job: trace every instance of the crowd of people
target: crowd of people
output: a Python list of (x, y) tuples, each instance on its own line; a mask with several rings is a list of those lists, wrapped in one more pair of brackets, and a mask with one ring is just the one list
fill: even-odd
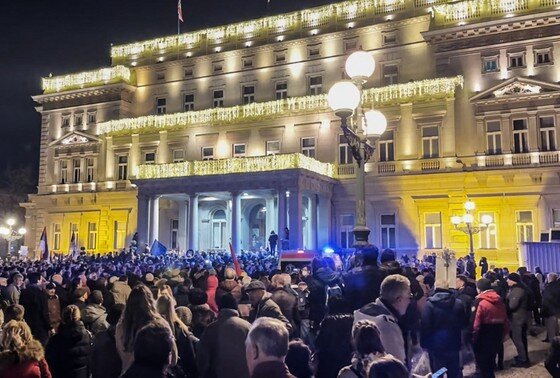
[(521, 267), (515, 272), (490, 266), (484, 257), (477, 265), (471, 255), (458, 260), (456, 282), (448, 282), (435, 275), (435, 255), (420, 260), (404, 256), (397, 260), (395, 252), (370, 246), (353, 255), (340, 258), (315, 257), (307, 267), (278, 269), (278, 255), (266, 252), (240, 254), (235, 263), (229, 253), (193, 253), (156, 256), (126, 252), (102, 256), (83, 255), (77, 259), (59, 258), (52, 261), (11, 260), (0, 263), (0, 321), (3, 325), (0, 338), (0, 377), (108, 378), (117, 377), (156, 377), (347, 378), (424, 376), (445, 369), (448, 377), (463, 377), (463, 367), (474, 359), (478, 376), (493, 377), (495, 370), (504, 368), (503, 342), (510, 336), (518, 353), (512, 367), (522, 368), (531, 366), (527, 348), (528, 335), (536, 324), (544, 326), (552, 349), (545, 365), (554, 377), (560, 376), (560, 339), (557, 335), (560, 310), (560, 281), (555, 273), (531, 272)]

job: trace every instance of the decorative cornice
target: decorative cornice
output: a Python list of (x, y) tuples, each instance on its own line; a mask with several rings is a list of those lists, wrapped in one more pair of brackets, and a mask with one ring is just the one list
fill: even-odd
[(129, 68), (121, 65), (107, 68), (102, 68), (95, 70), (72, 74), (42, 78), (42, 88), (45, 94), (89, 87), (94, 87), (101, 86), (113, 83), (123, 82), (130, 83), (133, 81), (133, 74)]
[[(313, 112), (324, 111), (328, 109), (326, 94), (313, 96), (295, 97), (281, 100), (222, 108), (216, 108), (155, 116), (147, 116), (109, 121), (98, 124), (98, 134), (125, 134), (151, 132), (169, 129), (180, 129), (194, 125), (207, 124), (232, 124), (254, 120), (279, 117), (294, 114), (303, 114)], [(450, 97), (454, 97), (457, 86), (462, 87), (463, 83), (463, 76), (458, 76), (449, 78), (430, 79), (364, 90), (363, 101), (365, 106), (382, 106), (414, 101), (419, 102)]]
[(100, 96), (110, 94), (119, 94), (125, 91), (133, 93), (136, 88), (130, 85), (123, 83), (114, 84), (104, 85), (100, 87), (95, 87), (72, 90), (32, 96), (32, 98), (36, 103), (42, 104), (84, 98), (88, 98), (96, 96)]

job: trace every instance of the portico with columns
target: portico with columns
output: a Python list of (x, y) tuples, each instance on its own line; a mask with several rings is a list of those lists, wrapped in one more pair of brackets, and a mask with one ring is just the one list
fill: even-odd
[(332, 191), (336, 180), (305, 169), (287, 169), (282, 171), (238, 173), (189, 177), (179, 177), (135, 180), (138, 190), (138, 230), (139, 242), (151, 245), (156, 239), (171, 249), (182, 251), (189, 249), (196, 251), (215, 251), (228, 250), (230, 241), (237, 251), (254, 251), (267, 248), (269, 236), (273, 230), (279, 237), (277, 249), (281, 248), (286, 228), (290, 231), (286, 243), (290, 250), (301, 249), (318, 250), (334, 239), (332, 219)]

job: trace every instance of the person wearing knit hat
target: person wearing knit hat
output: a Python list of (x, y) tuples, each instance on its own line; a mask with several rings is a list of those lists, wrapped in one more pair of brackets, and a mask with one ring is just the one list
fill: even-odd
[(475, 303), (473, 329), (473, 348), (478, 369), (480, 369), (482, 377), (493, 377), (494, 375), (496, 357), (500, 348), (503, 347), (503, 340), (508, 332), (508, 320), (506, 307), (502, 299), (496, 291), (492, 290), (490, 279), (482, 278), (476, 282), (478, 293)]
[(516, 348), (518, 354), (512, 367), (530, 367), (530, 362), (528, 356), (528, 345), (527, 341), (528, 321), (530, 313), (531, 305), (530, 297), (525, 285), (521, 284), (521, 277), (516, 273), (510, 273), (507, 277), (507, 283), (510, 289), (507, 298), (507, 309), (511, 316), (511, 330), (512, 340)]

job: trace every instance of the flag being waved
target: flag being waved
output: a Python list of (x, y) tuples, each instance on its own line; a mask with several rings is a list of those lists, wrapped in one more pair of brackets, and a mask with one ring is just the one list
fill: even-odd
[(70, 243), (70, 251), (73, 259), (76, 259), (79, 255), (79, 250), (77, 245), (76, 236), (75, 232), (73, 230)]
[(43, 251), (42, 252), (41, 255), (41, 259), (44, 260), (50, 261), (50, 252), (48, 248), (47, 233), (46, 228), (45, 226), (40, 237), (39, 250)]
[(229, 243), (230, 251), (231, 255), (235, 269), (237, 276), (240, 277), (242, 273), (242, 270), (239, 262), (237, 258), (236, 253), (231, 242)]
[(156, 239), (154, 241), (150, 250), (150, 253), (155, 256), (159, 256), (166, 255), (167, 251), (167, 247), (161, 243)]
[(181, 21), (179, 22), (184, 22), (182, 9), (181, 0), (178, 0), (177, 10), (178, 12), (178, 19)]

